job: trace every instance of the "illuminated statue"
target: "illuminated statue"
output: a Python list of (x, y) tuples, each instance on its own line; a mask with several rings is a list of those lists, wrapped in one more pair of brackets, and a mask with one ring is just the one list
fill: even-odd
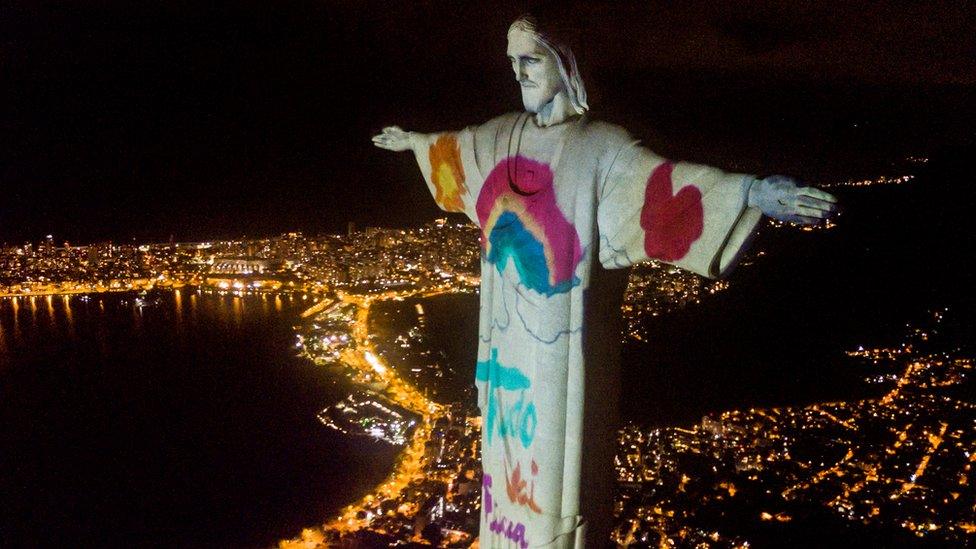
[(764, 213), (780, 220), (814, 224), (835, 212), (834, 197), (817, 189), (800, 187), (783, 175), (762, 179), (684, 162), (671, 162), (640, 146), (624, 129), (589, 118), (585, 89), (573, 54), (565, 43), (546, 33), (531, 17), (522, 17), (509, 28), (507, 52), (522, 93), (525, 112), (508, 114), (460, 131), (424, 135), (390, 126), (372, 140), (383, 149), (414, 152), (435, 202), (446, 211), (463, 212), (481, 228), (480, 336), (476, 377), (483, 423), (482, 445), (483, 491), (480, 539), (481, 547), (601, 547), (607, 545), (612, 524), (613, 464), (619, 384), (620, 305), (629, 265), (655, 258), (708, 277), (720, 277), (734, 265)]

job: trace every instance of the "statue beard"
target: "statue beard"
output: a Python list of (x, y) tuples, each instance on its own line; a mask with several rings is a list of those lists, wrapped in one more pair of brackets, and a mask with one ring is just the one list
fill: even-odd
[(542, 88), (536, 87), (522, 87), (521, 92), (522, 100), (525, 111), (535, 114), (539, 114), (547, 108), (551, 108), (558, 92), (553, 94), (549, 97), (544, 97)]

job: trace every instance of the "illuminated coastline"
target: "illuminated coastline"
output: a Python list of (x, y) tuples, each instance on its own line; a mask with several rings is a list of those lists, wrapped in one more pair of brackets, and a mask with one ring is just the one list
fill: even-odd
[[(409, 484), (423, 477), (425, 473), (425, 445), (431, 437), (432, 425), (445, 413), (442, 406), (428, 399), (417, 389), (397, 375), (396, 371), (383, 362), (371, 343), (368, 330), (370, 309), (374, 303), (386, 300), (401, 300), (408, 297), (431, 297), (453, 291), (449, 286), (406, 292), (389, 292), (372, 296), (340, 294), (338, 302), (329, 302), (327, 308), (318, 303), (302, 314), (303, 318), (312, 319), (344, 304), (355, 306), (355, 313), (349, 329), (351, 340), (339, 355), (339, 362), (350, 370), (354, 382), (364, 385), (382, 387), (384, 394), (394, 403), (419, 415), (421, 419), (412, 439), (401, 453), (391, 475), (370, 493), (342, 510), (338, 516), (320, 526), (304, 529), (299, 538), (279, 541), (280, 548), (310, 548), (322, 546), (326, 540), (326, 532), (342, 535), (360, 530), (372, 524), (378, 502), (396, 500)], [(414, 509), (402, 508), (398, 511), (408, 513)]]
[[(697, 424), (652, 428), (630, 425), (618, 432), (617, 541), (662, 546), (745, 547), (762, 541), (762, 528), (793, 527), (811, 513), (825, 512), (842, 524), (880, 525), (919, 539), (969, 542), (976, 531), (970, 472), (976, 449), (970, 426), (976, 410), (972, 403), (939, 393), (961, 385), (972, 369), (972, 357), (920, 352), (928, 329), (921, 327), (899, 346), (850, 350), (849, 360), (875, 367), (863, 381), (888, 389), (876, 398), (710, 413)], [(336, 368), (358, 387), (418, 416), (408, 438), (389, 437), (386, 442), (403, 447), (392, 472), (375, 489), (326, 520), (278, 542), (279, 547), (320, 547), (350, 542), (383, 545), (414, 542), (465, 544), (478, 529), (480, 490), (478, 410), (450, 401), (433, 401), (423, 377), (434, 368), (417, 358), (417, 376), (393, 365), (397, 346), (415, 355), (419, 323), (397, 334), (372, 332), (378, 304), (474, 291), (478, 281), (477, 228), (439, 221), (414, 230), (374, 229), (348, 234), (308, 238), (294, 232), (266, 240), (99, 248), (82, 252), (73, 247), (6, 250), (6, 262), (18, 264), (1, 288), (17, 302), (36, 292), (88, 293), (78, 287), (120, 291), (142, 288), (166, 289), (198, 284), (220, 294), (292, 293), (315, 302), (302, 313), (296, 335), (299, 355), (324, 368)], [(648, 340), (647, 319), (698, 303), (729, 288), (729, 282), (705, 280), (653, 261), (634, 268), (624, 299), (625, 339)], [(849, 182), (837, 186), (902, 185), (912, 180), (904, 177)], [(809, 230), (769, 222), (771, 228), (800, 234), (832, 229), (835, 223)], [(764, 261), (767, 252), (760, 247), (743, 260), (743, 268)], [(79, 258), (98, 259), (103, 252), (111, 258), (94, 273)], [(255, 273), (280, 285), (252, 285)], [(267, 272), (237, 272), (264, 265)], [(84, 274), (65, 283), (69, 273)]]

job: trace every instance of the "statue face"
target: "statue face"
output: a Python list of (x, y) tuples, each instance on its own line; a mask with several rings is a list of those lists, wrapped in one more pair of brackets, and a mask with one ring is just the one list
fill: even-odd
[(509, 32), (507, 54), (520, 87), (524, 108), (530, 113), (538, 113), (555, 98), (557, 94), (565, 89), (554, 55), (537, 42), (533, 34), (519, 29), (515, 29)]

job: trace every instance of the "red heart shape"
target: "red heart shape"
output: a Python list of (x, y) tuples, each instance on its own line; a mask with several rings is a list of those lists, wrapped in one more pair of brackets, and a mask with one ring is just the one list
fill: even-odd
[(674, 196), (673, 191), (672, 175), (674, 163), (666, 162), (654, 169), (650, 176), (646, 187), (640, 222), (645, 233), (644, 248), (648, 257), (665, 261), (674, 261), (682, 259), (688, 252), (692, 243), (702, 236), (703, 228), (703, 209), (700, 191), (694, 185), (685, 186)]

